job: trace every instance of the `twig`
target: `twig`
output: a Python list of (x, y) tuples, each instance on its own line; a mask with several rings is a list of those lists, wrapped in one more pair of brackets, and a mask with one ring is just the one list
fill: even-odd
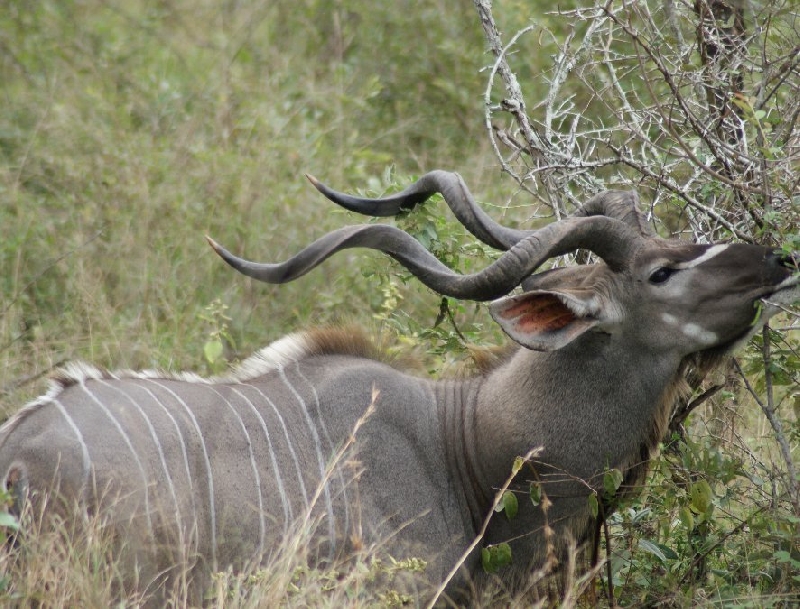
[(765, 325), (762, 329), (762, 359), (764, 364), (766, 403), (759, 397), (747, 378), (736, 359), (734, 359), (734, 366), (741, 377), (747, 390), (759, 406), (772, 427), (786, 465), (789, 480), (788, 485), (789, 497), (794, 509), (795, 515), (800, 516), (800, 481), (791, 454), (791, 450), (787, 439), (783, 431), (781, 421), (776, 415), (775, 410), (773, 388), (773, 381), (771, 369), (771, 352), (769, 332), (769, 326)]
[[(533, 30), (532, 25), (517, 33), (506, 47), (500, 49), (496, 56), (496, 60), (492, 67), (484, 95), (485, 111), (485, 124), (490, 137), (490, 141), (503, 170), (513, 177), (518, 183), (524, 187), (523, 182), (523, 178), (519, 177), (505, 160), (497, 145), (496, 138), (496, 133), (491, 121), (491, 114), (493, 106), (491, 99), (491, 92), (493, 88), (494, 81), (494, 77), (503, 66), (508, 69), (507, 63), (505, 63), (505, 57), (506, 53), (524, 33)], [(491, 31), (499, 36), (493, 27)], [(528, 152), (532, 152), (529, 147)], [(528, 143), (530, 147), (530, 139)]]
[(676, 410), (671, 417), (669, 427), (671, 433), (679, 429), (689, 415), (698, 407), (716, 394), (726, 386), (722, 384), (718, 384), (710, 387), (694, 399), (690, 401), (683, 407)]
[(705, 548), (705, 551), (696, 555), (692, 562), (687, 568), (680, 580), (681, 585), (687, 583), (691, 574), (697, 566), (702, 562), (717, 548), (727, 542), (730, 537), (740, 532), (747, 526), (748, 526), (753, 518), (760, 513), (766, 510), (768, 506), (760, 507), (732, 529), (720, 537), (716, 542)]
[[(444, 592), (449, 583), (461, 568), (469, 556), (481, 542), (484, 537), (489, 524), (498, 506), (502, 502), (504, 493), (506, 492), (519, 471), (515, 468), (496, 494), (492, 505), (486, 517), (478, 534), (464, 552), (440, 585), (427, 605), (425, 609), (432, 609)], [(541, 446), (530, 449), (522, 458), (523, 463), (529, 462), (534, 456), (538, 456), (542, 450)]]
[[(514, 73), (510, 68), (506, 60), (506, 50), (503, 46), (491, 11), (491, 0), (473, 0), (481, 20), (482, 26), (491, 51), (497, 59), (497, 70), (504, 82), (509, 98), (504, 100), (503, 107), (512, 114), (518, 123), (524, 137), (529, 144), (535, 144), (535, 148), (540, 149), (544, 148), (544, 144), (532, 127), (526, 112), (526, 107), (521, 89)], [(529, 28), (518, 34), (517, 38)]]
[(598, 498), (598, 506), (603, 529), (603, 533), (606, 543), (606, 575), (608, 584), (607, 593), (607, 597), (610, 609), (616, 607), (611, 560), (611, 538), (604, 506), (601, 498)]

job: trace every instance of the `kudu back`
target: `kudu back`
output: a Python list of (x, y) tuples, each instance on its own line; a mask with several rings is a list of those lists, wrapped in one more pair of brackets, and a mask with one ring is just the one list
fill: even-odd
[[(570, 545), (592, 542), (598, 528), (587, 498), (594, 491), (603, 499), (603, 472), (613, 467), (624, 474), (623, 490), (637, 487), (664, 433), (687, 368), (708, 365), (750, 336), (784, 305), (798, 300), (797, 258), (766, 247), (747, 244), (700, 245), (658, 238), (638, 210), (636, 193), (606, 192), (594, 198), (573, 216), (535, 231), (514, 230), (497, 224), (481, 211), (458, 175), (436, 170), (395, 196), (375, 201), (336, 193), (311, 177), (316, 188), (339, 205), (368, 215), (387, 216), (408, 210), (440, 191), (457, 217), (477, 238), (504, 252), (481, 272), (461, 276), (445, 266), (405, 232), (384, 224), (355, 225), (330, 232), (281, 264), (259, 264), (236, 257), (209, 238), (218, 255), (239, 272), (268, 283), (291, 282), (342, 249), (361, 247), (385, 251), (439, 295), (488, 302), (492, 317), (519, 347), (491, 369), (457, 381), (416, 378), (379, 361), (369, 342), (348, 331), (312, 329), (287, 336), (248, 359), (227, 377), (207, 379), (189, 374), (100, 370), (83, 364), (69, 366), (56, 377), (50, 391), (11, 417), (0, 430), (0, 471), (3, 487), (14, 496), (16, 512), (51, 495), (51, 509), (72, 509), (83, 516), (105, 510), (125, 543), (119, 549), (140, 588), (157, 590), (176, 566), (193, 559), (198, 583), (211, 571), (266, 561), (282, 539), (314, 522), (311, 560), (327, 561), (373, 545), (396, 558), (415, 556), (429, 561), (425, 577), (437, 585), (460, 559), (491, 513), (496, 492), (509, 477), (514, 459), (539, 446), (542, 450), (515, 477), (510, 489), (525, 496), (534, 482), (553, 503), (546, 512), (522, 498), (516, 518), (491, 517), (482, 545), (509, 542), (513, 561), (496, 575), (513, 588), (546, 562), (548, 543), (560, 560)], [(603, 261), (534, 273), (545, 261), (581, 248), (591, 251)], [(447, 589), (455, 596), (482, 577), (479, 551), (474, 551)]]

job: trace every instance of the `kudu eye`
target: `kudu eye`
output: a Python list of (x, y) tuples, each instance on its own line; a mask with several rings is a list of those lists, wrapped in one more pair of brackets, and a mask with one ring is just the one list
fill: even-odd
[(649, 275), (649, 282), (652, 284), (657, 285), (665, 283), (677, 270), (667, 267), (659, 267)]

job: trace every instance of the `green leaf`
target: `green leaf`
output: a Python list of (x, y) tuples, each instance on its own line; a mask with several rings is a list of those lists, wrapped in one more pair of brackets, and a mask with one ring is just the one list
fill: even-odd
[(509, 543), (501, 543), (496, 546), (497, 562), (500, 566), (505, 566), (512, 563), (512, 553)]
[(14, 530), (19, 530), (19, 523), (17, 519), (14, 515), (7, 512), (0, 512), (0, 527), (2, 527)]
[(515, 494), (511, 490), (507, 490), (503, 493), (502, 500), (503, 509), (506, 515), (509, 520), (513, 519), (518, 514), (518, 500)]
[(678, 560), (679, 558), (678, 553), (668, 546), (664, 545), (665, 544), (656, 543), (656, 546), (661, 550), (665, 557), (669, 560)]
[(213, 364), (219, 360), (223, 353), (224, 348), (222, 342), (219, 340), (208, 340), (204, 346), (204, 355), (207, 361), (211, 364)]
[(775, 559), (779, 562), (786, 562), (791, 559), (791, 555), (786, 551), (776, 551), (773, 555)]
[(693, 484), (690, 490), (691, 503), (690, 504), (691, 511), (699, 515), (710, 516), (713, 509), (713, 492), (708, 483), (704, 480), (700, 480)]
[(531, 501), (534, 506), (538, 506), (541, 502), (541, 488), (539, 484), (535, 482), (530, 482), (530, 491), (529, 493)]
[(518, 456), (517, 456), (514, 461), (513, 465), (512, 466), (512, 475), (516, 475), (521, 469), (524, 465), (525, 461), (522, 457)]
[(421, 244), (426, 249), (430, 249), (431, 243), (429, 236), (425, 233), (419, 233), (414, 235)]
[(694, 529), (694, 518), (691, 510), (685, 506), (680, 508), (679, 513), (679, 518), (682, 524), (690, 531)]
[(605, 492), (610, 497), (614, 497), (623, 480), (623, 475), (621, 471), (617, 469), (611, 469), (604, 472), (603, 484)]
[(512, 560), (511, 549), (508, 543), (502, 543), (500, 544), (484, 547), (481, 552), (482, 567), (486, 573), (496, 573), (500, 568), (510, 564)]
[(731, 97), (731, 102), (742, 110), (748, 115), (752, 115), (753, 111), (752, 105), (750, 102), (750, 100), (743, 96), (735, 95)]
[(425, 225), (423, 230), (427, 236), (430, 240), (430, 241), (434, 241), (438, 239), (438, 234), (435, 224), (430, 222)]
[(598, 498), (596, 493), (591, 493), (588, 497), (589, 508), (593, 518), (597, 519), (599, 512), (599, 505)]
[(667, 558), (664, 554), (659, 546), (652, 542), (646, 539), (639, 539), (639, 548), (655, 556), (663, 563), (667, 563)]
[(751, 326), (755, 326), (758, 322), (763, 312), (763, 305), (761, 301), (757, 301), (754, 306), (755, 312), (755, 316), (751, 322)]
[(518, 502), (517, 498), (513, 492), (509, 490), (506, 490), (497, 504), (494, 509), (495, 512), (505, 512), (507, 517), (511, 519), (515, 517), (518, 511)]

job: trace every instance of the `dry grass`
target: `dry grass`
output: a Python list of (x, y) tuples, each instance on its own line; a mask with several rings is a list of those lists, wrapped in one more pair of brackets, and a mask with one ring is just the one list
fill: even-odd
[[(0, 603), (4, 605), (51, 607), (205, 607), (223, 609), (245, 609), (287, 607), (353, 608), (414, 606), (433, 592), (433, 586), (425, 577), (425, 562), (417, 557), (397, 561), (381, 552), (381, 544), (377, 543), (347, 558), (323, 568), (310, 566), (306, 557), (316, 523), (296, 527), (297, 534), (283, 541), (266, 562), (235, 572), (229, 570), (212, 574), (200, 591), (194, 584), (190, 565), (177, 566), (156, 591), (145, 583), (132, 580), (133, 570), (120, 557), (120, 543), (107, 519), (95, 517), (76, 526), (49, 514), (44, 518), (40, 515), (25, 515), (25, 533), (18, 538), (14, 547), (7, 546), (0, 550), (0, 571), (3, 575), (3, 589), (0, 593)], [(561, 600), (539, 596), (542, 588), (536, 586), (547, 580), (545, 572), (531, 579), (526, 592), (511, 595), (500, 581), (482, 590), (470, 607), (545, 606), (573, 607), (587, 604), (597, 570), (579, 577), (572, 560), (561, 577), (567, 593)], [(453, 606), (444, 596), (438, 606)]]

